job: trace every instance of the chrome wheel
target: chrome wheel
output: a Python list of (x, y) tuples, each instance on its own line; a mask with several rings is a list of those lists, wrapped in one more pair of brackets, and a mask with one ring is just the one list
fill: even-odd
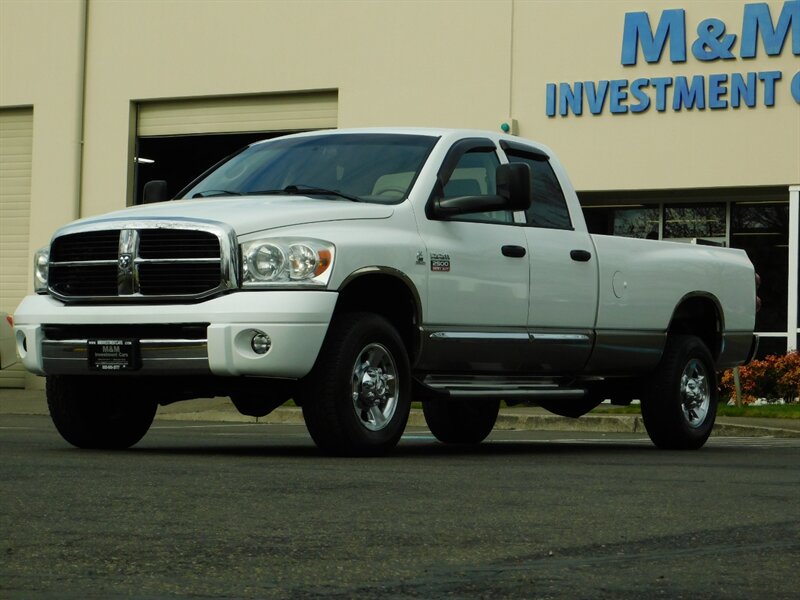
[(699, 337), (691, 335), (672, 334), (668, 337), (660, 363), (648, 381), (641, 407), (644, 424), (653, 443), (659, 448), (688, 450), (701, 448), (711, 434), (716, 416), (718, 397), (714, 360), (705, 343)]
[(680, 379), (680, 388), (681, 408), (685, 419), (690, 427), (695, 428), (702, 426), (708, 413), (711, 400), (711, 394), (709, 386), (709, 379), (704, 365), (699, 359), (692, 359), (687, 364)]
[(397, 408), (399, 395), (399, 387), (397, 383), (397, 367), (391, 354), (385, 346), (377, 343), (372, 343), (363, 348), (359, 354), (353, 366), (351, 396), (354, 409), (361, 425), (371, 431), (380, 431), (390, 422)]

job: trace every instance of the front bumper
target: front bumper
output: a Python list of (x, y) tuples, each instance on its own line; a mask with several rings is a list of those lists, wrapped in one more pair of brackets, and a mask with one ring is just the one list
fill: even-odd
[[(307, 374), (314, 365), (333, 313), (338, 295), (334, 292), (270, 290), (234, 293), (195, 304), (66, 305), (44, 294), (25, 297), (15, 313), (15, 334), (18, 352), (26, 369), (40, 375), (77, 374), (98, 374), (88, 368), (88, 339), (100, 337), (97, 331), (109, 331), (102, 337), (119, 336), (117, 331), (125, 330), (125, 336), (138, 338), (140, 347), (140, 367), (134, 372), (151, 375), (189, 375), (250, 376), (299, 378)], [(153, 337), (152, 331), (180, 329), (181, 324), (207, 323), (205, 338)], [(249, 343), (256, 331), (266, 333), (273, 343), (267, 354), (256, 354)], [(47, 333), (59, 326), (77, 334), (50, 340)]]

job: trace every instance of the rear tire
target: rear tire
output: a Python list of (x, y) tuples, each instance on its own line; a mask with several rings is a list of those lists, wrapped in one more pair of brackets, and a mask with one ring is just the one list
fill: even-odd
[(410, 368), (406, 348), (394, 327), (383, 317), (370, 313), (345, 313), (334, 318), (314, 368), (303, 380), (300, 391), (302, 409), (307, 428), (316, 445), (326, 453), (342, 455), (363, 456), (384, 454), (396, 446), (405, 428), (410, 410)]
[(444, 443), (461, 444), (477, 444), (483, 441), (493, 429), (499, 412), (499, 400), (476, 400), (458, 401), (447, 399), (425, 399), (423, 403), (423, 412), (429, 429), (438, 440)]
[(47, 402), (52, 420), (56, 428), (66, 441), (79, 448), (108, 449), (125, 449), (137, 443), (146, 433), (151, 425), (157, 409), (157, 404), (155, 400), (140, 397), (122, 381), (110, 378), (101, 383), (95, 378), (85, 377), (49, 376), (46, 385)]
[(644, 424), (651, 439), (656, 446), (663, 449), (698, 449), (704, 445), (712, 431), (717, 411), (718, 395), (716, 376), (713, 359), (706, 345), (697, 336), (675, 335), (668, 338), (664, 353), (642, 402), (642, 413)]

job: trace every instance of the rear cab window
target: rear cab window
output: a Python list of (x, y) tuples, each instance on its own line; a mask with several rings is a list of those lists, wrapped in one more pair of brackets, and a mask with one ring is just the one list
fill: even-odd
[(529, 165), (531, 176), (531, 193), (532, 199), (530, 208), (525, 212), (525, 220), (527, 225), (534, 227), (571, 230), (573, 229), (566, 200), (562, 188), (546, 154), (540, 150), (518, 143), (503, 141), (501, 146), (510, 163), (523, 163)]

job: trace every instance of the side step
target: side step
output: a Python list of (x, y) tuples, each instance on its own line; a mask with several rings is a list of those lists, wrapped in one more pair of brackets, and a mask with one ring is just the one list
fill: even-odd
[(545, 378), (500, 377), (490, 376), (459, 376), (428, 375), (420, 383), (426, 390), (454, 399), (491, 399), (521, 402), (536, 402), (546, 400), (578, 400), (587, 397), (587, 389), (567, 387), (566, 383), (574, 383), (572, 380), (568, 381)]

